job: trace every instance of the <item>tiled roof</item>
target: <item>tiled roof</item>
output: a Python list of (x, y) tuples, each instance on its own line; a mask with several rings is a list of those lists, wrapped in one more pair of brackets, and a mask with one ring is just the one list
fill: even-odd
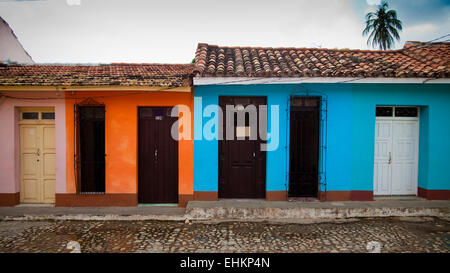
[(118, 64), (96, 65), (0, 65), (0, 86), (113, 86), (150, 86), (175, 87), (190, 86), (190, 79), (193, 69), (193, 64), (128, 64), (116, 63)]
[(427, 43), (412, 41), (410, 41), (405, 44), (403, 51), (404, 53), (409, 56), (426, 63), (428, 65), (436, 65), (449, 67), (450, 63), (450, 43)]
[(446, 78), (450, 77), (449, 59), (450, 55), (450, 43), (440, 43), (419, 45), (410, 45), (400, 50), (384, 51), (308, 48), (268, 48), (246, 47), (222, 47), (200, 43), (197, 49), (195, 59), (195, 72), (197, 76), (208, 77), (403, 77), (417, 77)]

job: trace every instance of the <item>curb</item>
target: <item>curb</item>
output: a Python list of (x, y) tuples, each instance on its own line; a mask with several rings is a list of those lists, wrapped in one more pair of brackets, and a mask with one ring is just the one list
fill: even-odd
[(194, 207), (186, 209), (186, 218), (192, 220), (241, 220), (264, 220), (287, 219), (341, 219), (352, 218), (383, 217), (419, 217), (423, 216), (438, 217), (450, 217), (450, 208), (446, 207), (429, 208), (417, 207), (413, 207), (365, 208), (204, 208)]

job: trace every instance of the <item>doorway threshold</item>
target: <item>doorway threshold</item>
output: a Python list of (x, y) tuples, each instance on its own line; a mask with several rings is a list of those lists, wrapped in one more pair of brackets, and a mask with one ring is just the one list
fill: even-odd
[(374, 196), (374, 201), (422, 201), (427, 199), (418, 196), (412, 195), (390, 195), (386, 196)]
[(289, 197), (288, 200), (288, 202), (319, 202), (320, 200), (318, 198), (314, 197)]
[(178, 203), (153, 203), (155, 204), (151, 203), (153, 204), (138, 204), (138, 207), (177, 207), (178, 205)]
[(250, 202), (250, 203), (254, 202), (255, 203), (263, 201), (265, 201), (265, 199), (261, 198), (220, 198), (217, 200), (221, 201), (233, 203), (233, 202), (244, 203)]
[(55, 204), (48, 204), (32, 203), (23, 203), (15, 206), (16, 207), (55, 207)]

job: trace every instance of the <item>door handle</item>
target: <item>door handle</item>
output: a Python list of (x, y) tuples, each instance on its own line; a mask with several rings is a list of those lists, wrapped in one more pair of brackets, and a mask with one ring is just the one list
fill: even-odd
[(388, 164), (391, 164), (392, 160), (391, 152), (389, 152), (389, 159)]
[(157, 158), (158, 152), (156, 148), (154, 154), (155, 158)]
[(37, 156), (40, 156), (40, 150), (41, 149), (37, 148)]
[(255, 152), (253, 152), (253, 158), (257, 157), (255, 156)]

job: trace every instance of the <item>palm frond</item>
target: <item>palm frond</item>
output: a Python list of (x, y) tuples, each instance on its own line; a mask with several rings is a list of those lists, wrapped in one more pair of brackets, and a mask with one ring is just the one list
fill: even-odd
[(402, 23), (397, 17), (397, 12), (394, 10), (387, 10), (389, 6), (387, 2), (383, 1), (378, 7), (378, 10), (375, 12), (370, 12), (366, 14), (366, 25), (362, 33), (364, 37), (369, 34), (367, 42), (368, 46), (370, 43), (373, 48), (378, 47), (383, 50), (391, 49), (395, 44), (395, 40), (400, 40), (399, 31), (402, 31)]

